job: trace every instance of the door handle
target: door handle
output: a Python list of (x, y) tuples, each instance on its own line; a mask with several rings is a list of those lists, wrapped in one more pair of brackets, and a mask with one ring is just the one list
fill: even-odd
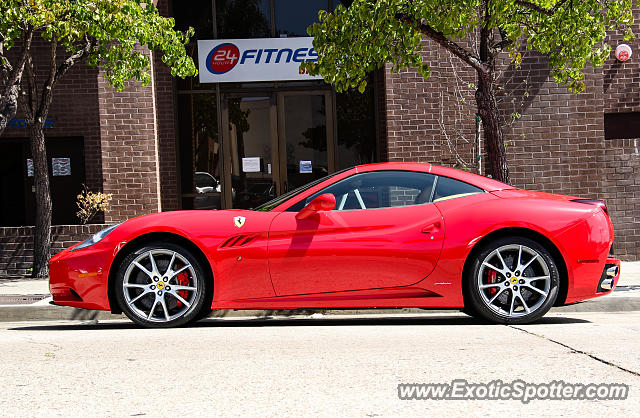
[(428, 225), (423, 228), (421, 232), (424, 233), (429, 234), (433, 234), (437, 232), (441, 229), (441, 223), (439, 222), (435, 222), (433, 223)]

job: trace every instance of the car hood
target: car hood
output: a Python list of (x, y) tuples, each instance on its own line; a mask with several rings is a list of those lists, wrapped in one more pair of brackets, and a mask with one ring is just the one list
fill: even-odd
[(194, 241), (199, 241), (209, 247), (231, 236), (245, 234), (267, 233), (272, 220), (280, 212), (265, 212), (236, 209), (230, 210), (197, 210), (175, 211), (156, 213), (133, 218), (123, 223), (110, 234), (108, 238), (119, 243), (128, 242), (142, 235), (153, 233), (168, 233), (177, 234)]

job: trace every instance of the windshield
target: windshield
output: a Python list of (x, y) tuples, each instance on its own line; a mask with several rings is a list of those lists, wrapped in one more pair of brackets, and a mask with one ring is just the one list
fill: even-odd
[(258, 211), (269, 211), (280, 205), (286, 201), (301, 193), (310, 188), (332, 177), (351, 169), (352, 167), (341, 170), (329, 175), (306, 184), (300, 187), (290, 191), (251, 210)]

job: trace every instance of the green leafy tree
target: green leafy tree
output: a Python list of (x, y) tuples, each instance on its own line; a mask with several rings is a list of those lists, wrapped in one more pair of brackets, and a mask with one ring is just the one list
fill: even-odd
[[(193, 32), (191, 28), (186, 34), (175, 30), (173, 19), (160, 16), (153, 2), (148, 0), (3, 0), (0, 4), (0, 68), (2, 87), (0, 101), (0, 130), (4, 128), (15, 112), (17, 102), (21, 104), (30, 136), (31, 151), (34, 163), (34, 177), (36, 193), (36, 225), (34, 237), (34, 277), (47, 277), (51, 242), (51, 215), (52, 211), (44, 135), (44, 126), (55, 88), (70, 68), (81, 63), (100, 68), (108, 82), (117, 90), (123, 90), (127, 80), (139, 80), (144, 86), (150, 82), (150, 55), (147, 50), (161, 50), (163, 62), (171, 68), (171, 75), (184, 77), (198, 74), (193, 61), (185, 52), (185, 46)], [(48, 44), (48, 58), (44, 67), (35, 68), (32, 44), (37, 41)], [(45, 78), (37, 77), (44, 68)], [(20, 90), (23, 97), (17, 101)]]
[(496, 72), (496, 59), (500, 53), (507, 52), (517, 66), (522, 60), (521, 51), (535, 50), (548, 56), (552, 76), (557, 83), (565, 84), (571, 92), (580, 92), (585, 88), (583, 72), (588, 62), (595, 67), (601, 66), (610, 54), (610, 46), (606, 44), (607, 31), (616, 29), (624, 30), (626, 39), (632, 38), (631, 28), (633, 0), (354, 0), (348, 8), (339, 5), (334, 13), (320, 12), (319, 21), (307, 30), (314, 38), (314, 46), (319, 55), (317, 63), (308, 62), (301, 65), (314, 75), (320, 74), (339, 91), (357, 87), (363, 92), (367, 73), (389, 62), (395, 72), (411, 67), (416, 69), (425, 78), (430, 75), (429, 65), (421, 60), (422, 39), (426, 37), (451, 53), (476, 72), (477, 78), (475, 97), (478, 113), (482, 120), (489, 174), (500, 181), (509, 182), (509, 173), (495, 92)]

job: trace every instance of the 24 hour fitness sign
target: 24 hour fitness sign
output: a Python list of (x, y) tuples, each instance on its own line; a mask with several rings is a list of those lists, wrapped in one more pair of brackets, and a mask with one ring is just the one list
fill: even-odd
[(321, 79), (321, 76), (311, 76), (299, 68), (301, 63), (307, 61), (316, 61), (318, 57), (312, 45), (313, 37), (296, 38), (237, 39), (227, 40), (198, 40), (199, 64), (199, 79), (201, 83), (294, 80), (300, 80)]

